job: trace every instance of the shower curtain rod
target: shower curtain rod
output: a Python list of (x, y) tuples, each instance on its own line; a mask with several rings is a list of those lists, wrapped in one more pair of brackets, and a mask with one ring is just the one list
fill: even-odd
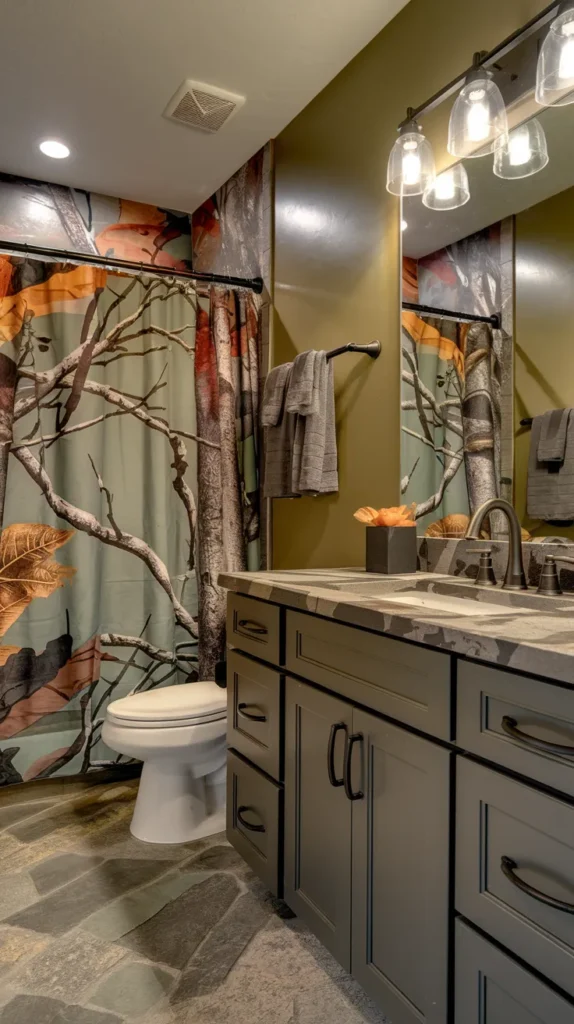
[(494, 328), (499, 329), (501, 325), (500, 317), (499, 313), (488, 316), (469, 314), (421, 304), (402, 301), (402, 307), (409, 310), (453, 320), (460, 322), (476, 322), (488, 324)]
[(248, 289), (260, 295), (263, 290), (262, 277), (244, 278), (233, 276), (190, 271), (176, 271), (170, 268), (149, 264), (140, 263), (92, 254), (77, 253), (50, 247), (34, 246), (24, 243), (0, 240), (0, 250), (18, 254), (51, 258), (68, 262), (85, 263), (106, 268), (126, 270), (136, 273), (142, 272), (167, 277), (171, 277), (207, 283), (213, 283)]

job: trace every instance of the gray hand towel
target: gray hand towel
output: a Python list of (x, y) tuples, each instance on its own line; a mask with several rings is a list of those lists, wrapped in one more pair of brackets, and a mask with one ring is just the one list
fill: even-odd
[(335, 425), (335, 409), (332, 365), (326, 360), (326, 353), (313, 350), (296, 356), (293, 364), (286, 364), (271, 371), (265, 385), (262, 407), (262, 423), (265, 428), (265, 454), (263, 492), (265, 497), (289, 497), (330, 493), (338, 491), (337, 455)]
[(541, 462), (538, 456), (541, 433), (544, 416), (534, 416), (531, 435), (527, 485), (527, 513), (532, 518), (546, 521), (561, 522), (574, 520), (574, 414), (568, 417), (568, 425), (566, 434), (565, 455), (563, 463), (555, 461)]
[(321, 353), (316, 350), (310, 350), (297, 355), (293, 363), (293, 367), (286, 396), (286, 403), (285, 407), (287, 412), (304, 416), (312, 415), (318, 411), (318, 405), (319, 393), (315, 376), (316, 372), (320, 373), (318, 362)]
[(262, 404), (261, 421), (264, 428), (264, 456), (263, 493), (266, 498), (299, 496), (292, 489), (292, 455), (296, 418), (285, 411), (285, 401), (293, 364), (287, 363), (274, 368), (269, 373), (266, 379)]
[(261, 422), (263, 426), (275, 426), (281, 422), (284, 410), (286, 387), (293, 365), (292, 363), (286, 363), (270, 370), (265, 381), (261, 412)]
[(570, 408), (546, 412), (541, 418), (541, 426), (537, 452), (538, 462), (557, 462), (561, 463), (565, 462), (567, 433), (570, 414)]
[[(302, 494), (317, 494), (332, 493), (338, 491), (338, 483), (333, 372), (332, 364), (327, 360), (325, 351), (317, 351), (311, 359), (307, 359), (294, 384), (295, 368), (287, 389), (286, 408), (292, 410), (296, 417), (292, 456), (292, 490)], [(307, 386), (309, 366), (313, 366), (313, 388), (311, 393)], [(307, 357), (312, 353), (303, 353)]]

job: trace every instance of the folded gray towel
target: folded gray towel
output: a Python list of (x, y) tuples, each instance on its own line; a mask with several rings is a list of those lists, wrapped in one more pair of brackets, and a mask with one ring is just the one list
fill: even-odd
[(266, 382), (263, 403), (262, 422), (265, 427), (264, 497), (290, 497), (308, 494), (332, 493), (338, 490), (337, 455), (335, 427), (335, 409), (332, 365), (326, 360), (326, 353), (313, 350), (297, 356), (293, 364), (286, 364), (286, 372), (278, 373), (283, 367), (274, 369), (271, 382)]
[(320, 372), (318, 362), (321, 353), (316, 350), (310, 350), (297, 355), (293, 363), (292, 373), (290, 375), (285, 407), (287, 412), (304, 416), (312, 415), (318, 411), (318, 405), (319, 393), (315, 377), (316, 371)]
[(556, 461), (540, 462), (538, 455), (540, 438), (544, 416), (534, 416), (532, 427), (527, 485), (527, 513), (532, 518), (546, 521), (559, 522), (574, 520), (574, 414), (568, 417), (568, 425), (566, 434), (565, 457), (562, 464)]
[(546, 412), (541, 418), (541, 424), (540, 437), (538, 443), (537, 456), (539, 462), (556, 462), (563, 463), (565, 459), (567, 430), (571, 409), (562, 409)]
[(275, 426), (280, 423), (284, 412), (285, 394), (285, 386), (289, 379), (293, 365), (292, 363), (285, 363), (270, 370), (265, 381), (261, 412), (261, 422), (263, 426)]

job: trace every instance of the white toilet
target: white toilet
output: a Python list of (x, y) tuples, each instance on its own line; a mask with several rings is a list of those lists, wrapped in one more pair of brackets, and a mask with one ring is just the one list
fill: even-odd
[(152, 843), (173, 844), (187, 842), (223, 831), (225, 826), (226, 738), (226, 691), (210, 681), (198, 681), (129, 695), (113, 702), (108, 706), (102, 732), (103, 741), (114, 751), (143, 761), (141, 780), (130, 829), (135, 838)]

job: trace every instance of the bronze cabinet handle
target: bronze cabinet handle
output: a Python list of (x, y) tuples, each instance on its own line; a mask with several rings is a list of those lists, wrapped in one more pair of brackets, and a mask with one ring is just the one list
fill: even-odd
[(355, 744), (362, 744), (363, 740), (363, 733), (357, 733), (352, 735), (348, 739), (347, 744), (344, 773), (344, 784), (346, 796), (352, 801), (362, 799), (364, 795), (362, 789), (354, 792), (352, 788), (352, 780), (351, 776), (352, 766), (352, 754)]
[(503, 730), (507, 735), (536, 750), (541, 752), (562, 755), (574, 756), (574, 747), (562, 744), (557, 744), (537, 738), (521, 731), (517, 726), (516, 720), (508, 716), (504, 716), (501, 722), (501, 726)]
[[(267, 717), (263, 714), (255, 714), (244, 710), (250, 706), (249, 704), (245, 703), (239, 703), (237, 707), (238, 714), (243, 717), (251, 721), (258, 722), (267, 722)], [(257, 707), (257, 705), (251, 705), (251, 707)]]
[(243, 827), (249, 831), (263, 833), (266, 831), (264, 824), (251, 824), (243, 817), (243, 813), (247, 811), (253, 812), (253, 809), (247, 806), (240, 806), (237, 810), (237, 820)]
[(506, 856), (502, 856), (501, 861), (501, 869), (506, 878), (516, 887), (534, 899), (546, 905), (569, 914), (574, 914), (574, 905), (545, 894), (539, 890), (522, 880), (515, 872), (518, 867), (515, 861)]
[(343, 723), (334, 723), (331, 727), (328, 745), (327, 756), (327, 763), (329, 782), (334, 787), (339, 787), (344, 785), (344, 778), (338, 779), (335, 773), (334, 762), (334, 754), (336, 738), (339, 731), (344, 731), (345, 735), (345, 754), (347, 743), (347, 726)]
[(268, 631), (267, 627), (253, 620), (245, 619), (240, 619), (238, 623), (239, 628), (255, 635), (267, 635)]

